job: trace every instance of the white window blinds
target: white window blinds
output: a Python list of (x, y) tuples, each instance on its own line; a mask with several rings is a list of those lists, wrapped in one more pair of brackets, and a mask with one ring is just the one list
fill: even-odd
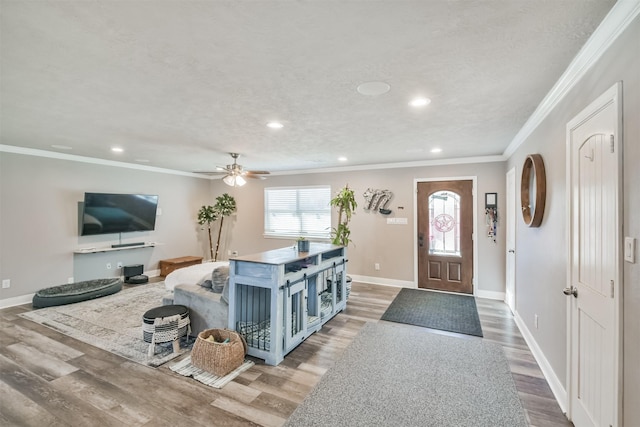
[(297, 238), (301, 236), (309, 238), (330, 238), (331, 224), (331, 209), (330, 205), (331, 195), (331, 186), (314, 186), (312, 187), (279, 187), (265, 188), (265, 213), (264, 230), (265, 236)]

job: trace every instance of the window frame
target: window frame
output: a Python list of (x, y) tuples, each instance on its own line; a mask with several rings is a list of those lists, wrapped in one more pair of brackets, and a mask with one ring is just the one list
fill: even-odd
[[(320, 241), (331, 241), (331, 236), (332, 210), (329, 202), (332, 194), (331, 185), (308, 185), (306, 186), (290, 186), (268, 187), (264, 188), (264, 196), (263, 235), (264, 238), (285, 239), (297, 239), (300, 237), (304, 237), (309, 240)], [(268, 202), (269, 198), (267, 193), (280, 190), (296, 190), (296, 211), (288, 210), (296, 216), (302, 213), (311, 213), (315, 212), (322, 213), (328, 213), (329, 220), (325, 231), (320, 233), (307, 230), (302, 230), (294, 232), (288, 232), (280, 230), (266, 230), (269, 224), (268, 217), (275, 209), (269, 209)], [(328, 193), (323, 195), (323, 197), (328, 197), (327, 209), (320, 211), (316, 209), (308, 210), (300, 210), (300, 190), (308, 190), (310, 189), (324, 190)], [(300, 223), (301, 227), (305, 224)], [(283, 210), (282, 212), (288, 212)]]

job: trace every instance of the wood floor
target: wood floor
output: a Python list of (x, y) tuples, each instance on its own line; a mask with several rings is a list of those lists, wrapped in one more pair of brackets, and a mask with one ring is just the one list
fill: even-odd
[[(179, 376), (169, 370), (170, 362), (159, 368), (145, 367), (66, 336), (46, 327), (21, 318), (18, 314), (31, 309), (31, 304), (0, 310), (0, 425), (5, 426), (249, 426), (281, 426), (367, 322), (377, 322), (400, 288), (354, 283), (347, 308), (310, 337), (275, 367), (266, 365), (256, 358), (256, 365), (220, 390), (210, 388), (191, 379)], [(501, 344), (509, 361), (516, 386), (531, 425), (540, 427), (571, 426), (562, 413), (549, 387), (504, 303), (479, 298), (477, 303), (484, 333), (484, 339)]]

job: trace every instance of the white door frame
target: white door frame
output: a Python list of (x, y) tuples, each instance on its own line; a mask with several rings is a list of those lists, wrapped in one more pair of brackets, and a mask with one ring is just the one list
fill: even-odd
[[(621, 426), (623, 381), (622, 347), (623, 319), (623, 261), (621, 253), (623, 230), (623, 171), (622, 152), (623, 148), (622, 139), (622, 82), (617, 82), (569, 122), (566, 127), (566, 231), (567, 253), (566, 287), (570, 287), (573, 282), (573, 275), (572, 263), (574, 252), (573, 248), (572, 203), (574, 195), (572, 178), (573, 174), (573, 152), (571, 144), (571, 132), (605, 107), (613, 103), (616, 107), (616, 123), (614, 127), (614, 139), (618, 162), (618, 185), (616, 199), (616, 261), (614, 303), (615, 316), (613, 333), (615, 341), (614, 348), (614, 389), (618, 392), (614, 394), (613, 426)], [(572, 328), (572, 298), (567, 298), (567, 357), (566, 361), (567, 381), (567, 417), (572, 420), (572, 397), (577, 391), (572, 388), (572, 342), (571, 338)]]
[[(517, 214), (516, 205), (516, 170), (514, 166), (506, 173), (506, 224), (505, 271), (505, 302), (509, 307), (512, 313), (515, 314), (516, 310), (515, 261), (516, 237), (516, 220)], [(509, 258), (513, 256), (513, 265), (511, 271), (509, 269)], [(512, 193), (509, 192), (509, 183), (511, 183)], [(513, 240), (513, 247), (510, 247), (510, 240)], [(512, 254), (510, 251), (514, 251)]]
[(473, 277), (472, 281), (473, 287), (473, 296), (477, 294), (478, 273), (477, 220), (477, 176), (463, 176), (461, 177), (418, 178), (414, 179), (413, 189), (414, 195), (413, 205), (414, 225), (414, 243), (413, 247), (414, 255), (414, 287), (418, 289), (418, 201), (418, 183), (423, 182), (472, 180), (473, 214)]

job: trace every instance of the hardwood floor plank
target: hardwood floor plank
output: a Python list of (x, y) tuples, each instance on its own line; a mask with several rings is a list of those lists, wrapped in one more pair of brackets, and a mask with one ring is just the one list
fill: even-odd
[(53, 387), (49, 382), (41, 378), (0, 354), (0, 378), (9, 386), (17, 391), (30, 400), (36, 403), (42, 408), (57, 418), (65, 421), (68, 425), (81, 427), (92, 426), (98, 427), (103, 426), (121, 426), (120, 422), (107, 413), (96, 410), (79, 397), (65, 391), (61, 392)]
[(61, 427), (66, 425), (63, 421), (57, 418), (32, 400), (17, 391), (4, 382), (0, 380), (0, 396), (11, 396), (11, 398), (3, 398), (0, 407), (0, 425), (7, 426), (50, 426)]
[(13, 361), (24, 369), (31, 371), (36, 375), (48, 381), (67, 375), (78, 369), (64, 361), (48, 355), (41, 352), (37, 349), (22, 343), (16, 343), (0, 349), (0, 354)]
[(244, 418), (258, 425), (268, 427), (280, 427), (286, 420), (286, 419), (266, 412), (256, 408), (243, 405), (232, 399), (223, 396), (216, 399), (211, 405), (223, 410), (238, 414)]
[(66, 345), (55, 339), (43, 335), (39, 333), (16, 324), (13, 325), (6, 331), (7, 335), (12, 337), (17, 342), (21, 342), (30, 346), (42, 353), (64, 361), (78, 357), (83, 355), (84, 353)]
[[(140, 426), (159, 427), (187, 424), (191, 427), (218, 425), (235, 427), (266, 426), (280, 426), (334, 364), (366, 323), (377, 322), (401, 289), (397, 287), (353, 283), (351, 294), (346, 308), (285, 357), (281, 364), (274, 367), (254, 358), (256, 365), (219, 390), (173, 373), (168, 367), (179, 358), (158, 368), (142, 366), (20, 317), (20, 313), (31, 310), (30, 304), (0, 310), (0, 392), (4, 401), (0, 408), (0, 425)], [(537, 427), (571, 426), (560, 409), (536, 361), (519, 331), (507, 306), (503, 302), (478, 298), (476, 302), (486, 341), (497, 343), (503, 347), (522, 403), (531, 425)], [(482, 338), (425, 329), (426, 333), (436, 333), (470, 339)]]

